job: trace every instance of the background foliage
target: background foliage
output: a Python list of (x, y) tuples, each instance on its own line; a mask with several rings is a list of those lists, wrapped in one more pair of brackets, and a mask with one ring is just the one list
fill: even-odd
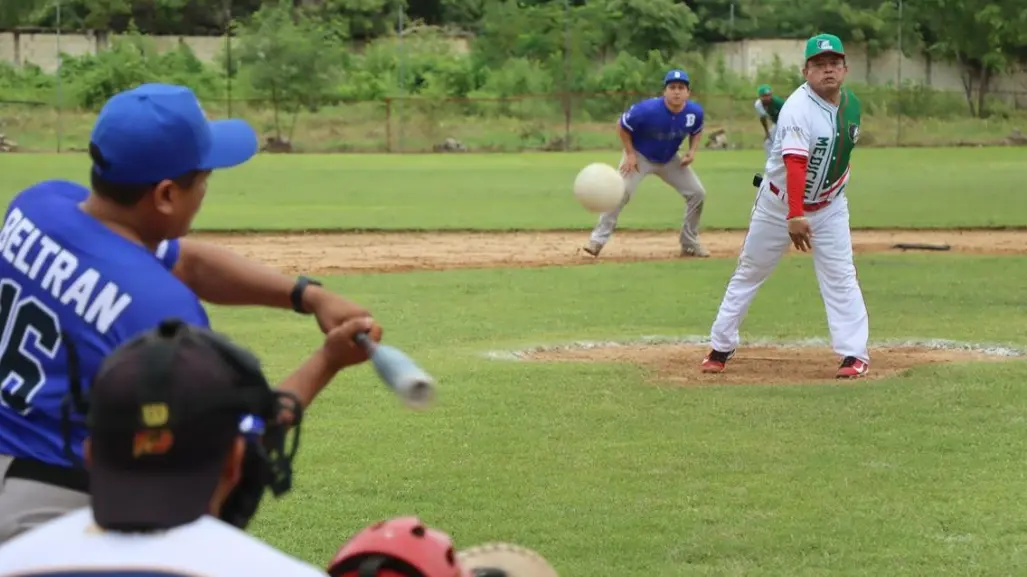
[[(989, 82), (997, 74), (1027, 63), (1027, 5), (1020, 0), (907, 0), (901, 18), (895, 0), (566, 0), (298, 0), (291, 2), (248, 0), (62, 0), (62, 30), (93, 29), (111, 33), (110, 50), (94, 55), (64, 56), (60, 95), (62, 105), (95, 111), (111, 94), (146, 81), (170, 81), (191, 86), (206, 101), (260, 101), (271, 114), (266, 129), (277, 138), (290, 140), (301, 112), (353, 103), (417, 97), (417, 101), (367, 113), (383, 117), (407, 114), (433, 126), (432, 132), (445, 131), (443, 118), (483, 116), (521, 119), (522, 140), (552, 141), (543, 134), (553, 122), (606, 122), (633, 100), (658, 90), (657, 78), (670, 66), (684, 67), (692, 74), (697, 100), (715, 94), (727, 104), (713, 116), (750, 115), (755, 81), (732, 74), (721, 62), (707, 61), (705, 48), (709, 43), (740, 38), (803, 38), (826, 29), (873, 52), (896, 47), (902, 30), (902, 47), (964, 64), (966, 89), (963, 95), (945, 94), (921, 85), (858, 87), (872, 116), (940, 119), (958, 116), (1009, 118), (1015, 106), (988, 95)], [(54, 103), (58, 79), (29, 64), (21, 68), (0, 62), (0, 99)], [(231, 52), (225, 45), (219, 65), (201, 63), (185, 44), (158, 54), (147, 34), (223, 34), (232, 30)], [(1, 0), (0, 28), (56, 26), (56, 0)], [(770, 82), (785, 94), (803, 81), (797, 72), (777, 64), (759, 72), (759, 82)], [(468, 52), (451, 41), (456, 34), (470, 38)], [(610, 95), (580, 99), (572, 94)], [(395, 33), (404, 20), (402, 40)]]

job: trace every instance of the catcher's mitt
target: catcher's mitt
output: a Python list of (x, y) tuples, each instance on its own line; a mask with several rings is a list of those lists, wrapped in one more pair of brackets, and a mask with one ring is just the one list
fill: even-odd
[(556, 571), (544, 557), (532, 550), (512, 543), (498, 542), (492, 542), (471, 547), (458, 552), (458, 558), (462, 566), (475, 577), (559, 577)]

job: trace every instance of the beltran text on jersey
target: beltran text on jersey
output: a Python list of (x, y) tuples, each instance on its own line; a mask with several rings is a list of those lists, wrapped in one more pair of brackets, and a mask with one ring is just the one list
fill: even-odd
[(132, 296), (124, 292), (113, 282), (104, 280), (96, 269), (89, 267), (81, 267), (78, 258), (47, 235), (42, 233), (33, 221), (26, 216), (15, 206), (10, 212), (0, 232), (0, 256), (28, 279), (37, 284), (61, 303), (72, 308), (76, 314), (102, 334), (106, 333), (132, 301)]

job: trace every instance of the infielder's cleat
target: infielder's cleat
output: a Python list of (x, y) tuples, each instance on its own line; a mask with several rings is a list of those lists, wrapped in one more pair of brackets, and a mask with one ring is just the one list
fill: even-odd
[(835, 378), (846, 379), (859, 378), (865, 376), (868, 372), (869, 368), (869, 364), (855, 357), (845, 357), (840, 366)]
[(710, 252), (701, 245), (697, 245), (689, 247), (684, 247), (682, 248), (680, 256), (685, 257), (694, 257), (705, 258), (710, 257)]
[(604, 246), (594, 241), (589, 241), (583, 248), (584, 251), (594, 257), (598, 257), (598, 256)]
[(701, 366), (702, 373), (719, 373), (723, 371), (727, 362), (734, 356), (735, 351), (725, 352), (711, 350), (703, 360)]

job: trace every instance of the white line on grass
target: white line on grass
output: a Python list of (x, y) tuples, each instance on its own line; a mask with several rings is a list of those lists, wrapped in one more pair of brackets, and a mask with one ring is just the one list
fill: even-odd
[[(691, 335), (681, 336), (665, 336), (653, 335), (629, 339), (602, 341), (579, 341), (550, 345), (538, 345), (516, 350), (498, 351), (485, 351), (484, 356), (493, 360), (521, 360), (533, 354), (553, 351), (627, 347), (642, 345), (702, 345), (710, 343), (708, 336)], [(870, 344), (870, 348), (922, 348), (940, 350), (974, 352), (991, 356), (1008, 357), (1018, 357), (1027, 356), (1027, 350), (1010, 345), (981, 343), (968, 343), (944, 339), (927, 339), (909, 338), (877, 341)], [(745, 340), (742, 346), (785, 348), (821, 348), (829, 346), (829, 341), (822, 338), (816, 338), (786, 341), (760, 338)]]

